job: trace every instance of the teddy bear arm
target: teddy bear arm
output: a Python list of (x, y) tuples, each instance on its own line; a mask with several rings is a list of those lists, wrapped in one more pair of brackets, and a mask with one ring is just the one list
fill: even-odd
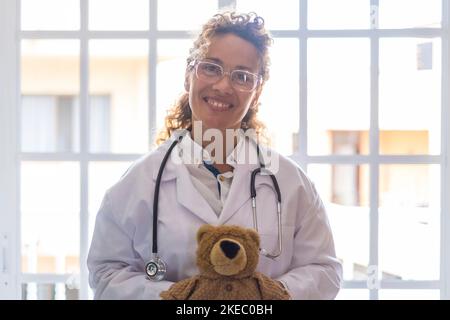
[(190, 297), (196, 286), (197, 282), (197, 277), (192, 277), (177, 282), (171, 285), (168, 290), (164, 291), (160, 294), (161, 298), (165, 300), (186, 300)]
[(261, 294), (262, 300), (287, 300), (292, 299), (287, 291), (287, 290), (278, 284), (277, 281), (272, 279), (261, 273), (257, 273), (255, 275)]

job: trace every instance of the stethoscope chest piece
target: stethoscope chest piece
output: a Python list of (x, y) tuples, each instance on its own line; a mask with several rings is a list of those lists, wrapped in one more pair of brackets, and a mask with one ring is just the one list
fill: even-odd
[(158, 257), (153, 257), (146, 265), (146, 273), (149, 279), (150, 280), (155, 281), (159, 281), (164, 279), (167, 269), (166, 263), (161, 259)]

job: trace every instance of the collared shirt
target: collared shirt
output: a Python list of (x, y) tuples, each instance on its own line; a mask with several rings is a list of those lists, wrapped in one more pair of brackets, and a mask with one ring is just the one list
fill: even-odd
[[(229, 171), (217, 174), (207, 168), (208, 164), (212, 162), (210, 154), (191, 138), (189, 131), (184, 137), (180, 145), (179, 151), (181, 152), (181, 156), (190, 174), (191, 179), (195, 187), (211, 207), (215, 213), (219, 216), (226, 201), (233, 179), (233, 171)], [(227, 155), (225, 162), (235, 168), (237, 155), (241, 145), (241, 136), (238, 136), (238, 145), (233, 149), (228, 146), (226, 151)]]

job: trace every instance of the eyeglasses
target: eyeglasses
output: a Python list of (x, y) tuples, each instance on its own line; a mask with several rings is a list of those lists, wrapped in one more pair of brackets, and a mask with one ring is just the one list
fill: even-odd
[(223, 67), (220, 65), (212, 62), (204, 61), (195, 61), (195, 73), (197, 78), (203, 81), (210, 83), (215, 83), (219, 81), (226, 75), (230, 75), (231, 84), (235, 89), (241, 91), (246, 92), (250, 92), (255, 89), (262, 79), (262, 75), (255, 74), (245, 70), (241, 70), (237, 69), (230, 72), (225, 72)]

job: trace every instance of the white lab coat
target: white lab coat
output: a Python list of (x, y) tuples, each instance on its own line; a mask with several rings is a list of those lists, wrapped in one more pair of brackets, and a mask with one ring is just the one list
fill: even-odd
[[(145, 265), (151, 257), (153, 196), (155, 183), (161, 162), (174, 137), (156, 149), (135, 162), (119, 182), (107, 191), (96, 219), (95, 229), (87, 261), (90, 274), (89, 280), (97, 299), (159, 299), (160, 292), (169, 288), (172, 283), (197, 274), (196, 260), (196, 231), (203, 224), (221, 225), (232, 224), (253, 228), (253, 220), (250, 196), (250, 173), (259, 164), (236, 164), (232, 185), (220, 216), (216, 214), (193, 185), (186, 166), (180, 163), (180, 154), (175, 148), (166, 165), (161, 181), (159, 197), (158, 230), (158, 253), (167, 264), (166, 279), (157, 283), (146, 279)], [(261, 255), (257, 270), (274, 279), (281, 280), (287, 287), (293, 299), (333, 299), (339, 290), (342, 274), (342, 267), (335, 255), (334, 243), (324, 206), (312, 183), (294, 162), (279, 154), (279, 170), (275, 175), (278, 181), (282, 197), (282, 219), (283, 247), (281, 256), (273, 260)], [(258, 224), (262, 247), (271, 252), (276, 251), (278, 236), (276, 205), (276, 197), (270, 177), (258, 175), (256, 179)]]

